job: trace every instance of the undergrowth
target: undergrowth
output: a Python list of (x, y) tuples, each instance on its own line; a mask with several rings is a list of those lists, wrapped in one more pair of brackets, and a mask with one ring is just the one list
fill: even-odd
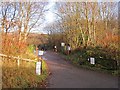
[[(106, 48), (94, 47), (96, 48), (89, 47), (91, 48), (80, 48), (73, 51), (72, 51), (70, 55), (65, 55), (66, 59), (67, 60), (71, 61), (73, 64), (78, 66), (81, 67), (93, 70), (105, 72), (109, 73), (116, 76), (120, 75), (120, 73), (119, 75), (120, 71), (118, 67), (117, 62), (118, 58), (117, 60), (119, 54), (118, 53), (120, 52), (116, 52)], [(87, 60), (91, 58), (90, 57), (94, 57), (95, 58), (95, 62), (94, 66), (93, 64), (90, 64), (90, 60)]]
[(22, 62), (21, 60), (20, 65), (18, 68), (16, 61), (15, 63), (15, 59), (14, 61), (7, 61), (7, 60), (3, 62), (2, 69), (2, 82), (3, 80), (2, 87), (5, 88), (37, 88), (37, 87), (41, 88), (43, 87), (43, 83), (46, 79), (48, 76), (47, 68), (46, 64), (44, 60), (42, 60), (42, 74), (40, 75), (36, 75), (35, 68), (36, 63), (30, 62), (32, 63), (28, 62)]

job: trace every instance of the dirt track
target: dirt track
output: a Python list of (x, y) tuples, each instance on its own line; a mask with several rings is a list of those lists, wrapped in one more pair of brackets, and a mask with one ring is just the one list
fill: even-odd
[(50, 76), (48, 81), (49, 83), (47, 87), (48, 88), (118, 88), (118, 78), (107, 74), (97, 72), (88, 70), (75, 67), (63, 59), (61, 56), (54, 52), (49, 51), (45, 52), (45, 53), (43, 57), (43, 59), (45, 59), (52, 74)]

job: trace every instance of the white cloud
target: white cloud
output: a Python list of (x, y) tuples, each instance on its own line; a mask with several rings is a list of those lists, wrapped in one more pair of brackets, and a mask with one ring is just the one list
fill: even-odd
[(41, 25), (39, 25), (41, 26), (35, 29), (39, 32), (46, 33), (44, 30), (43, 32), (44, 28), (45, 27), (49, 24), (55, 21), (56, 19), (56, 15), (52, 12), (56, 12), (55, 8), (54, 10), (55, 4), (55, 2), (53, 2), (50, 0), (49, 1), (49, 3), (46, 7), (46, 9), (50, 9), (44, 13), (45, 19)]
[(45, 16), (45, 19), (47, 23), (52, 23), (54, 21), (55, 17), (55, 15), (51, 12), (47, 12)]

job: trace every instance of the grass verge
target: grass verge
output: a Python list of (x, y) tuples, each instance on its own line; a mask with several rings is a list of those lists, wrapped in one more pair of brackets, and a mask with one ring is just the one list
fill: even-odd
[(21, 60), (20, 64), (21, 63), (19, 67), (18, 67), (16, 62), (14, 61), (15, 62), (11, 61), (4, 61), (2, 67), (2, 79), (3, 83), (2, 84), (2, 88), (40, 88), (44, 87), (45, 81), (48, 76), (47, 64), (46, 64), (44, 60), (42, 60), (42, 74), (40, 75), (36, 75), (35, 69), (36, 63), (22, 62)]

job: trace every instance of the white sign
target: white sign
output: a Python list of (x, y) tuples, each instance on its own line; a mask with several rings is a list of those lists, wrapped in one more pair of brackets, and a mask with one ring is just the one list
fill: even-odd
[(92, 58), (90, 58), (90, 63), (93, 64), (95, 64), (95, 58), (90, 57)]
[(44, 51), (40, 51), (39, 49), (38, 54), (39, 55), (41, 55), (39, 56), (43, 55)]
[(65, 42), (64, 44), (62, 41), (61, 46), (65, 46)]
[(70, 46), (68, 46), (67, 49), (69, 52), (71, 50)]
[(41, 75), (41, 62), (37, 62), (36, 65), (36, 73), (37, 75)]

